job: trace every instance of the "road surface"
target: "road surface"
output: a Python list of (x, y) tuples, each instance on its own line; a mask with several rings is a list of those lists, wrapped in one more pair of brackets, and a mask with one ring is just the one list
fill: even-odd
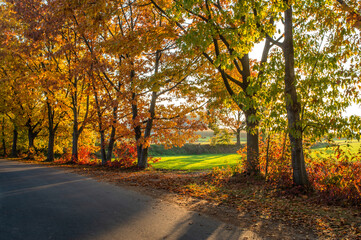
[(116, 186), (54, 168), (40, 166), (5, 160), (0, 160), (0, 240), (26, 240), (65, 239), (69, 240), (98, 239), (104, 240), (113, 239), (137, 240), (146, 239), (182, 239), (186, 240), (217, 239), (260, 239), (256, 234), (199, 214), (195, 212), (189, 211), (176, 205)]

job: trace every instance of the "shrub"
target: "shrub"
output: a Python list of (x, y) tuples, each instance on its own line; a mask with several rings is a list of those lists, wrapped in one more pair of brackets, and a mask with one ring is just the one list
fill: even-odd
[(120, 144), (118, 144), (118, 146), (114, 151), (115, 159), (107, 162), (107, 165), (111, 167), (129, 168), (130, 167), (135, 166), (137, 158), (137, 154), (136, 145), (133, 143), (128, 143), (124, 142)]
[(79, 148), (78, 153), (78, 158), (76, 163), (80, 165), (98, 165), (99, 163), (99, 162), (95, 155), (91, 153), (95, 150), (93, 148), (85, 146), (83, 146)]
[[(309, 158), (305, 153), (305, 159), (310, 182), (311, 186), (319, 196), (321, 200), (331, 203), (346, 203), (354, 205), (361, 205), (361, 153), (352, 154), (336, 147), (333, 155), (326, 158)], [(283, 137), (275, 136), (270, 139), (270, 141), (267, 155), (267, 141), (260, 141), (260, 153), (259, 157), (261, 174), (264, 175), (269, 183), (280, 188), (293, 188), (292, 179), (292, 173), (290, 147), (289, 142)], [(242, 148), (237, 152), (242, 155), (243, 162), (246, 158), (246, 148)]]
[(359, 153), (351, 155), (351, 154), (337, 147), (333, 155), (327, 158), (313, 159), (308, 162), (309, 166), (308, 169), (310, 180), (315, 190), (321, 194), (323, 199), (330, 203), (335, 202), (347, 202), (354, 205), (361, 205), (361, 154)]
[[(81, 165), (95, 165), (99, 164), (99, 162), (95, 155), (91, 152), (94, 152), (94, 148), (93, 147), (85, 146), (81, 146), (78, 151), (78, 158), (76, 162), (74, 163)], [(60, 158), (54, 160), (55, 163), (61, 163), (59, 164), (69, 163), (71, 162), (72, 156), (71, 152), (69, 149), (65, 149), (63, 154), (62, 154)]]

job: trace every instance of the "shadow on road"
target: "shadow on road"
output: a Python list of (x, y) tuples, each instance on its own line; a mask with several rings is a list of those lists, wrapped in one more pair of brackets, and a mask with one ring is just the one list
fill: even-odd
[(229, 230), (225, 224), (215, 220), (201, 216), (194, 212), (190, 212), (170, 203), (165, 203), (147, 196), (105, 183), (101, 183), (89, 178), (55, 169), (23, 164), (0, 159), (0, 239), (34, 239), (38, 240), (45, 239), (238, 239), (241, 235), (241, 230), (234, 228)]

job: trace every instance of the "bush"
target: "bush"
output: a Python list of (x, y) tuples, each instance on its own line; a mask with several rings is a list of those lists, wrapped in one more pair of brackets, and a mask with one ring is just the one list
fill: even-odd
[(136, 165), (137, 155), (136, 145), (132, 143), (128, 143), (124, 142), (120, 144), (118, 144), (118, 146), (114, 151), (115, 159), (107, 162), (107, 166), (114, 167), (124, 168), (128, 168)]
[[(321, 199), (329, 203), (345, 203), (361, 206), (361, 153), (352, 154), (344, 151), (338, 147), (335, 150), (334, 154), (326, 158), (310, 158), (305, 155), (305, 159), (311, 187), (316, 191)], [(260, 153), (259, 157), (261, 174), (264, 175), (269, 183), (280, 188), (293, 188), (290, 146), (289, 142), (281, 136), (274, 136), (270, 141), (268, 152), (268, 164), (267, 161), (267, 141), (260, 141)], [(242, 148), (237, 152), (242, 155), (242, 159), (246, 159), (246, 148)]]
[(352, 156), (338, 147), (335, 150), (333, 156), (321, 159), (312, 159), (307, 163), (310, 165), (308, 169), (310, 180), (315, 190), (320, 193), (327, 202), (347, 202), (354, 205), (361, 205), (361, 154), (357, 153)]

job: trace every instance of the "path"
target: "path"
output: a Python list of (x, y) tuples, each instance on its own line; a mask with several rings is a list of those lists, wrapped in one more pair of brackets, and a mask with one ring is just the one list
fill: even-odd
[(197, 239), (260, 239), (255, 233), (231, 226), (214, 219), (202, 215), (196, 212), (189, 211), (174, 204), (155, 199), (145, 195), (75, 174), (52, 168), (26, 164), (14, 161), (0, 160), (0, 240), (15, 240), (70, 239), (74, 240), (91, 239), (100, 239), (104, 240), (113, 239), (139, 240), (144, 239)]

